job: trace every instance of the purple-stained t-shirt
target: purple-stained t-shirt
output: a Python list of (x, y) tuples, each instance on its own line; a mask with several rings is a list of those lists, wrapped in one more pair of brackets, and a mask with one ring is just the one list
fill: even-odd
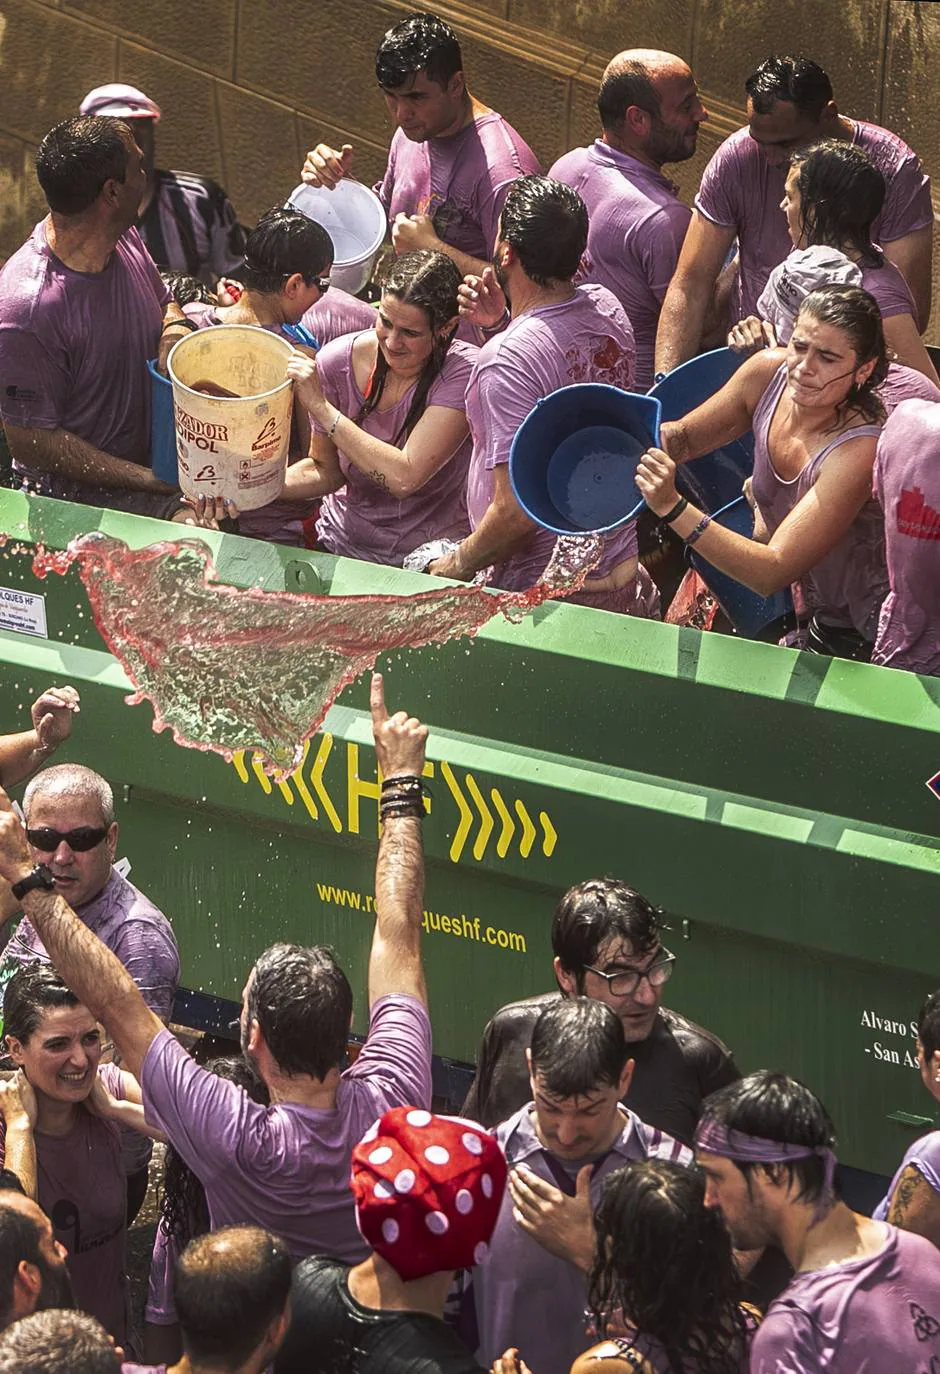
[[(128, 230), (120, 239), (103, 272), (78, 272), (66, 266), (48, 247), (43, 220), (0, 272), (0, 420), (18, 427), (67, 430), (110, 455), (146, 466), (150, 462), (151, 380), (145, 363), (156, 355), (164, 311), (171, 296), (135, 229)], [(18, 467), (16, 471), (40, 482), (43, 476)]]
[[(888, 588), (882, 516), (875, 500), (868, 501), (832, 549), (799, 579), (806, 605), (827, 625), (852, 628), (869, 641), (874, 641), (878, 612)], [(771, 535), (786, 517), (812, 489), (829, 454), (843, 442), (879, 434), (881, 426), (861, 425), (847, 431), (820, 449), (794, 479), (782, 479), (776, 471), (768, 447), (769, 429), (786, 385), (786, 364), (779, 369), (756, 407), (753, 416), (754, 449), (753, 496)]]
[[(114, 953), (133, 978), (149, 1007), (164, 1021), (169, 1021), (180, 973), (179, 954), (173, 929), (165, 915), (138, 889), (113, 868), (102, 892), (76, 909), (76, 913), (87, 927)], [(18, 964), (37, 962), (47, 964), (51, 962), (45, 947), (30, 920), (24, 915), (4, 952), (4, 960), (13, 960)]]
[[(934, 401), (912, 400), (903, 403), (888, 419), (878, 444), (874, 470), (874, 491), (884, 513), (884, 521), (889, 590), (882, 605), (872, 662), (927, 675), (940, 675), (940, 406)], [(917, 1146), (931, 1141), (940, 1168), (940, 1132), (925, 1137)]]
[(872, 295), (877, 303), (883, 319), (898, 315), (908, 314), (916, 319), (916, 306), (910, 289), (903, 275), (897, 267), (885, 258), (880, 266), (861, 266), (862, 274), (861, 287)]
[(636, 345), (636, 390), (645, 391), (652, 385), (654, 373), (654, 347), (661, 305), (676, 265), (692, 212), (678, 199), (677, 188), (664, 174), (598, 139), (590, 147), (573, 149), (554, 164), (548, 175), (576, 189), (586, 204), (590, 219), (587, 245), (576, 280), (599, 283), (609, 289), (624, 307), (634, 332)]
[[(120, 1133), (115, 1125), (78, 1106), (74, 1124), (64, 1137), (35, 1132), (39, 1205), (50, 1219), (56, 1239), (68, 1249), (67, 1263), (77, 1307), (97, 1318), (119, 1343), (125, 1338), (127, 1315), (127, 1286), (125, 1273), (126, 1185), (121, 1160)], [(115, 1099), (124, 1100), (120, 1071), (111, 1064), (100, 1066), (98, 1073)], [(0, 1166), (5, 1158), (5, 1123), (0, 1119)]]
[[(98, 895), (75, 910), (81, 919), (117, 957), (137, 984), (147, 1005), (165, 1022), (169, 1022), (180, 976), (179, 950), (171, 924), (161, 911), (141, 892), (113, 868), (106, 885)], [(0, 973), (0, 985), (20, 965), (36, 962), (47, 964), (52, 962), (34, 926), (24, 914), (4, 952)], [(152, 1142), (131, 1129), (121, 1129), (125, 1173), (131, 1174), (146, 1166), (152, 1152)]]
[(431, 1106), (431, 1030), (426, 1008), (412, 996), (394, 995), (381, 998), (372, 1007), (368, 1037), (356, 1062), (342, 1074), (334, 1108), (326, 1110), (286, 1102), (265, 1107), (253, 1102), (245, 1091), (198, 1066), (167, 1030), (153, 1040), (142, 1064), (140, 1082), (147, 1119), (160, 1129), (205, 1187), (212, 1229), (232, 1224), (256, 1224), (284, 1238), (296, 1262), (312, 1253), (324, 1253), (357, 1264), (369, 1253), (356, 1225), (350, 1181), (351, 1151), (374, 1120), (395, 1105)]
[[(417, 491), (401, 500), (372, 481), (338, 448), (339, 464), (346, 478), (345, 486), (323, 498), (318, 525), (318, 540), (331, 553), (399, 567), (407, 555), (434, 538), (461, 540), (470, 530), (466, 507), (466, 485), (471, 446), (469, 434), (429, 481)], [(365, 400), (354, 376), (352, 356), (356, 335), (347, 336), (322, 348), (317, 361), (323, 393), (344, 415), (354, 420)], [(429, 390), (426, 404), (464, 412), (466, 390), (478, 349), (457, 339), (450, 344), (442, 369)], [(396, 405), (387, 410), (373, 410), (361, 423), (362, 431), (393, 445), (412, 403), (415, 387), (411, 387)], [(323, 428), (312, 422), (317, 433), (324, 433)]]
[(376, 319), (376, 307), (365, 302), (336, 286), (331, 286), (303, 316), (301, 322), (317, 340), (320, 346), (344, 335), (363, 331), (374, 327)]
[[(772, 168), (745, 126), (725, 139), (706, 166), (695, 202), (696, 209), (713, 224), (735, 231), (738, 240), (739, 266), (733, 320), (755, 313), (757, 301), (772, 269), (788, 255), (792, 248), (784, 212), (780, 209), (787, 171), (786, 165)], [(930, 183), (917, 156), (903, 140), (888, 130), (864, 121), (853, 121), (853, 141), (865, 151), (884, 174), (887, 192), (883, 209), (872, 228), (874, 242), (888, 244), (933, 224)]]
[(931, 380), (918, 370), (899, 364), (893, 363), (889, 365), (886, 379), (878, 389), (878, 394), (886, 408), (888, 416), (904, 401), (914, 399), (935, 402), (940, 401), (940, 388)]
[[(921, 1137), (910, 1146), (903, 1158), (884, 1197), (872, 1213), (873, 1219), (887, 1220), (891, 1199), (904, 1171), (911, 1166), (915, 1167), (933, 1190), (940, 1195), (940, 1131), (933, 1131)], [(940, 519), (938, 519), (938, 529), (940, 529)]]
[(502, 116), (492, 111), (480, 115), (453, 137), (411, 141), (399, 127), (392, 140), (384, 179), (374, 187), (392, 223), (397, 213), (430, 215), (439, 239), (469, 255), (489, 261), (494, 253), (498, 221), (509, 185), (521, 175), (542, 170), (534, 154), (522, 138)]
[[(480, 350), (468, 386), (466, 404), (473, 444), (466, 495), (471, 525), (475, 530), (494, 498), (494, 469), (508, 462), (512, 442), (519, 427), (540, 399), (563, 387), (582, 382), (598, 382), (632, 390), (636, 350), (632, 328), (621, 305), (607, 288), (593, 284), (578, 286), (572, 298), (559, 304), (536, 307), (512, 320), (503, 332), (493, 337)], [(555, 536), (539, 528), (513, 555), (493, 568), (492, 585), (505, 590), (524, 590), (538, 582), (554, 549)], [(607, 537), (602, 561), (592, 576), (602, 575), (637, 552), (635, 527), (632, 523)]]
[(144, 1365), (126, 1362), (121, 1365), (121, 1374), (166, 1374), (168, 1367), (166, 1364), (155, 1365)]
[(772, 1302), (752, 1344), (750, 1374), (902, 1374), (929, 1374), (940, 1365), (940, 1252), (925, 1238), (885, 1225), (886, 1245), (874, 1256), (796, 1274), (782, 1295)]
[[(472, 1269), (472, 1285), (479, 1338), (478, 1359), (486, 1369), (508, 1346), (517, 1346), (521, 1357), (531, 1370), (544, 1374), (567, 1374), (578, 1355), (590, 1344), (586, 1328), (587, 1291), (584, 1275), (567, 1261), (554, 1256), (520, 1228), (513, 1217), (513, 1207), (508, 1187), (485, 1259)], [(493, 1131), (512, 1169), (522, 1163), (542, 1179), (573, 1194), (578, 1170), (588, 1163), (595, 1163), (590, 1186), (593, 1207), (598, 1206), (605, 1178), (628, 1162), (650, 1158), (667, 1159), (689, 1167), (693, 1152), (670, 1135), (642, 1122), (630, 1109), (621, 1108), (624, 1129), (601, 1160), (561, 1161), (550, 1155), (539, 1142), (533, 1119), (534, 1105), (531, 1101)]]

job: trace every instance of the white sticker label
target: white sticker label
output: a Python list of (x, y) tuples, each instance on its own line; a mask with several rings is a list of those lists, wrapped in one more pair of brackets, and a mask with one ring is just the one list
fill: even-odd
[(47, 638), (47, 626), (45, 604), (45, 596), (10, 588), (0, 587), (0, 628), (39, 637)]

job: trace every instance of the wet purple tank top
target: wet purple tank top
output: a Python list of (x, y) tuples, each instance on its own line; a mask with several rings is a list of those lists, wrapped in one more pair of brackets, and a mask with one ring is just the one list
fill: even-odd
[[(833, 549), (799, 580), (806, 604), (826, 625), (853, 628), (867, 640), (874, 641), (879, 609), (888, 589), (882, 513), (874, 499), (869, 500)], [(814, 485), (828, 456), (842, 443), (855, 438), (880, 435), (881, 425), (860, 425), (837, 436), (815, 455), (791, 481), (781, 478), (774, 467), (768, 448), (769, 429), (786, 384), (786, 366), (782, 365), (756, 407), (753, 418), (754, 448), (753, 494), (769, 532), (773, 533)]]

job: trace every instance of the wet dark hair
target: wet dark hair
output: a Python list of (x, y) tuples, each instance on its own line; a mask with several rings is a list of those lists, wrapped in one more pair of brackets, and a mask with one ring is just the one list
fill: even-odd
[(569, 282), (577, 271), (587, 242), (588, 212), (582, 199), (572, 188), (548, 177), (533, 174), (517, 178), (509, 188), (500, 219), (499, 240), (508, 242), (514, 249), (525, 274), (538, 285), (547, 286), (554, 282)]
[(7, 984), (3, 1001), (3, 1035), (12, 1037), (25, 1044), (36, 1030), (47, 1010), (62, 1007), (72, 1008), (80, 1005), (79, 999), (62, 981), (50, 965), (28, 964), (19, 968)]
[(169, 289), (176, 303), (182, 306), (195, 303), (211, 305), (215, 303), (215, 295), (208, 286), (197, 278), (187, 273), (160, 269), (160, 276)]
[(661, 117), (661, 101), (650, 78), (648, 69), (640, 62), (630, 58), (614, 73), (603, 78), (598, 95), (597, 106), (602, 126), (606, 132), (620, 133), (624, 125), (627, 109), (631, 106), (636, 106), (655, 118)]
[(935, 1052), (940, 1049), (940, 991), (929, 994), (920, 1011), (917, 1026), (917, 1033), (924, 1051), (925, 1058), (929, 1061)]
[(822, 245), (841, 249), (846, 245), (860, 253), (869, 264), (881, 266), (885, 259), (872, 242), (872, 225), (883, 207), (886, 191), (885, 177), (862, 148), (845, 140), (827, 139), (793, 153), (790, 159), (790, 169), (798, 169), (797, 186), (801, 197), (800, 222), (807, 246)]
[[(730, 1084), (707, 1097), (703, 1103), (700, 1124), (714, 1122), (729, 1129), (778, 1142), (819, 1148), (835, 1146), (835, 1128), (824, 1106), (805, 1085), (779, 1071), (760, 1070)], [(797, 1182), (798, 1188), (797, 1201), (814, 1202), (822, 1195), (825, 1176), (825, 1162), (820, 1156), (772, 1164), (732, 1161), (745, 1176), (750, 1190), (752, 1172), (758, 1168), (765, 1170), (777, 1181)]]
[(778, 102), (792, 103), (800, 114), (817, 123), (826, 106), (834, 97), (830, 77), (816, 62), (802, 56), (781, 55), (771, 54), (745, 80), (745, 91), (757, 114), (770, 114)]
[[(208, 1231), (211, 1224), (204, 1187), (199, 1179), (169, 1142), (165, 1148), (162, 1191), (160, 1198), (160, 1216), (158, 1224), (165, 1237), (175, 1240), (178, 1253), (192, 1239)], [(244, 1088), (253, 1101), (266, 1105), (269, 1099), (266, 1086), (257, 1077), (248, 1061), (242, 1055), (219, 1056), (205, 1062), (205, 1069), (216, 1076)]]
[(51, 211), (64, 215), (77, 215), (93, 206), (107, 180), (125, 181), (129, 154), (128, 141), (134, 142), (131, 130), (124, 121), (104, 116), (76, 116), (57, 123), (42, 139), (36, 154), (36, 174)]
[(576, 976), (578, 991), (583, 991), (586, 966), (593, 964), (601, 946), (613, 938), (620, 938), (630, 943), (634, 956), (641, 958), (655, 950), (660, 941), (660, 912), (643, 896), (619, 880), (605, 877), (587, 880), (569, 889), (560, 900), (555, 910), (552, 927), (552, 947), (563, 968)]
[[(390, 295), (403, 304), (419, 307), (424, 313), (433, 336), (432, 349), (418, 380), (409, 410), (392, 443), (398, 446), (408, 437), (425, 411), (430, 388), (441, 371), (457, 326), (446, 334), (442, 333), (444, 326), (458, 314), (458, 290), (462, 279), (459, 269), (447, 255), (433, 250), (419, 250), (394, 259), (382, 283), (382, 295)], [(380, 347), (364, 401), (354, 421), (359, 425), (380, 403), (388, 373), (387, 362)]]
[(719, 1211), (705, 1206), (705, 1181), (700, 1171), (654, 1158), (624, 1165), (607, 1177), (595, 1216), (595, 1251), (589, 1282), (589, 1302), (600, 1336), (605, 1336), (610, 1322), (623, 1314), (637, 1333), (660, 1341), (668, 1360), (668, 1370), (681, 1374), (692, 1365), (702, 1374), (738, 1374), (748, 1338), (740, 1304), (741, 1285), (729, 1234)]
[(837, 407), (836, 424), (840, 425), (853, 410), (870, 423), (882, 423), (886, 416), (885, 408), (876, 391), (886, 378), (889, 364), (880, 309), (874, 298), (865, 290), (857, 286), (833, 284), (818, 288), (807, 295), (801, 304), (796, 323), (805, 313), (820, 322), (841, 329), (848, 337), (856, 358), (856, 368), (874, 359), (876, 364), (869, 378), (861, 386), (854, 382), (845, 400)]
[(273, 207), (260, 218), (247, 237), (242, 280), (248, 289), (264, 294), (280, 292), (289, 276), (299, 272), (308, 285), (332, 265), (334, 257), (334, 247), (331, 237), (325, 228), (299, 211), (288, 207)]
[(230, 1226), (199, 1237), (188, 1245), (176, 1265), (174, 1280), (174, 1300), (180, 1323), (184, 1351), (191, 1363), (205, 1363), (232, 1370), (240, 1368), (258, 1347), (268, 1327), (284, 1312), (291, 1288), (292, 1260), (285, 1242), (256, 1226)]
[(247, 1021), (256, 1020), (278, 1068), (287, 1075), (311, 1075), (321, 1079), (342, 1061), (346, 1049), (352, 1014), (352, 992), (348, 979), (331, 951), (323, 946), (305, 947), (295, 944), (279, 943), (272, 946), (259, 957), (250, 976), (247, 1003)]
[(120, 1374), (121, 1362), (110, 1336), (96, 1319), (83, 1312), (59, 1309), (36, 1312), (15, 1322), (0, 1334), (0, 1374), (61, 1374), (64, 1369), (70, 1374)]
[(533, 1029), (531, 1044), (532, 1074), (538, 1076), (542, 1086), (551, 1096), (562, 1099), (586, 1095), (600, 1086), (618, 1086), (630, 1053), (621, 1021), (606, 1004), (582, 996), (552, 1003), (542, 1011)]
[(443, 90), (455, 73), (463, 70), (461, 50), (455, 31), (442, 19), (430, 12), (417, 12), (387, 30), (377, 48), (375, 63), (376, 80), (383, 89), (395, 90), (422, 71)]

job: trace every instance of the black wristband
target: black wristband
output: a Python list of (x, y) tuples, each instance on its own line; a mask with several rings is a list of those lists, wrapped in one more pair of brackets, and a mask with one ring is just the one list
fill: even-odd
[(161, 332), (165, 333), (171, 328), (179, 326), (183, 326), (190, 331), (196, 331), (199, 327), (197, 323), (187, 317), (175, 318), (166, 322), (163, 326)]
[(662, 524), (670, 524), (680, 516), (689, 504), (687, 498), (681, 496), (676, 504), (664, 515), (658, 518)]

